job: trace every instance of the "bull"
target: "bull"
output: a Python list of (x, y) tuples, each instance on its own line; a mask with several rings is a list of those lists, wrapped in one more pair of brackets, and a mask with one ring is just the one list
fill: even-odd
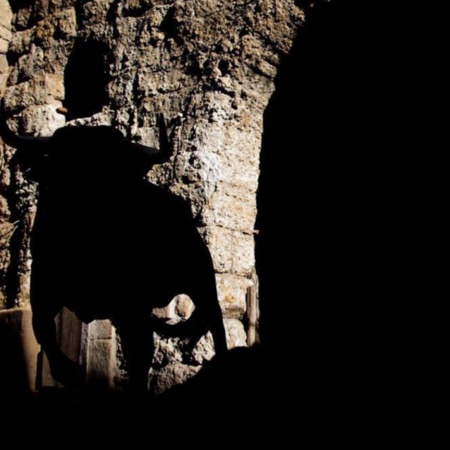
[(19, 135), (9, 130), (1, 104), (0, 135), (5, 143), (17, 149), (13, 157), (29, 178), (38, 182), (38, 204), (30, 241), (32, 258), (30, 298), (35, 336), (48, 358), (52, 376), (63, 384), (75, 383), (79, 379), (80, 367), (63, 353), (57, 343), (55, 317), (64, 305), (86, 324), (97, 319), (110, 319), (119, 333), (128, 370), (130, 389), (141, 392), (147, 389), (147, 379), (154, 352), (153, 333), (158, 326), (152, 316), (153, 308), (166, 306), (178, 294), (188, 294), (196, 307), (188, 320), (163, 329), (168, 334), (189, 338), (192, 347), (208, 330), (212, 334), (217, 355), (228, 350), (220, 306), (218, 301), (213, 262), (207, 247), (199, 233), (189, 207), (182, 199), (147, 181), (144, 176), (152, 166), (167, 161), (170, 156), (170, 147), (164, 117), (159, 117), (159, 149), (131, 142), (125, 139), (121, 132), (110, 126), (77, 126), (60, 128), (50, 137), (32, 137)]

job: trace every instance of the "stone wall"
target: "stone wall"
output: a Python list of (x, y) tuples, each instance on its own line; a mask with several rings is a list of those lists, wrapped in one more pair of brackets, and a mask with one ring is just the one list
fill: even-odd
[[(6, 289), (6, 273), (10, 263), (9, 244), (14, 228), (11, 218), (10, 208), (5, 197), (5, 192), (9, 183), (9, 172), (7, 166), (8, 154), (0, 139), (0, 310), (7, 306)], [(9, 4), (6, 0), (0, 0), (0, 94), (3, 95), (3, 91), (9, 72), (9, 67), (6, 55), (12, 35), (11, 27), (12, 13)]]
[[(62, 0), (10, 1), (0, 0), (0, 80), (4, 89), (5, 104), (11, 126), (22, 133), (46, 136), (66, 123), (66, 118), (55, 111), (59, 106), (67, 106), (71, 90), (75, 90), (79, 100), (89, 102), (90, 80), (102, 91), (101, 105), (86, 118), (74, 113), (71, 123), (110, 124), (120, 129), (127, 137), (151, 145), (155, 142), (156, 113), (163, 112), (168, 122), (174, 154), (170, 162), (153, 169), (148, 175), (150, 181), (166, 187), (189, 201), (201, 232), (211, 251), (216, 271), (220, 301), (224, 314), (230, 346), (246, 345), (245, 315), (247, 302), (246, 296), (254, 271), (254, 227), (263, 113), (274, 87), (274, 79), (282, 56), (288, 52), (303, 15), (293, 0), (226, 1), (208, 0), (169, 1), (161, 0), (98, 0), (86, 1)], [(35, 187), (24, 180), (17, 168), (8, 165), (12, 150), (2, 146), (0, 190), (0, 283), (0, 308), (21, 305), (28, 301), (29, 262), (28, 239), (35, 206)], [(182, 363), (173, 343), (158, 341), (160, 368), (169, 367), (159, 378), (159, 390), (179, 379), (179, 373), (172, 366)], [(102, 48), (103, 76), (99, 79), (88, 64), (68, 66), (79, 75), (78, 81), (65, 71), (77, 48), (86, 49)], [(181, 371), (191, 375), (211, 350), (206, 336), (200, 346), (203, 356), (195, 356)], [(173, 307), (159, 313), (170, 317), (182, 314), (185, 309)], [(104, 330), (111, 345), (116, 341)]]

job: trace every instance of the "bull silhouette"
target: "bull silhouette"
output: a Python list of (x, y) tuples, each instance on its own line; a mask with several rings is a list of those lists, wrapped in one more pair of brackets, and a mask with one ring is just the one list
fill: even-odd
[(195, 309), (190, 319), (161, 329), (168, 334), (189, 338), (191, 347), (208, 331), (212, 332), (216, 354), (226, 351), (227, 346), (221, 310), (218, 302), (213, 263), (207, 247), (199, 234), (189, 207), (182, 199), (145, 180), (144, 176), (153, 165), (167, 161), (170, 156), (170, 148), (164, 117), (159, 117), (160, 148), (156, 149), (127, 141), (120, 131), (108, 126), (78, 126), (60, 128), (50, 137), (33, 137), (17, 135), (8, 128), (1, 104), (0, 135), (6, 144), (17, 148), (14, 158), (29, 178), (38, 182), (38, 205), (31, 238), (32, 265), (31, 276), (31, 302), (34, 334), (48, 357), (53, 377), (66, 385), (79, 380), (80, 367), (63, 353), (57, 343), (54, 318), (64, 305), (86, 323), (96, 319), (110, 319), (119, 332), (128, 369), (130, 389), (140, 392), (146, 390), (148, 374), (154, 353), (153, 333), (158, 326), (151, 314), (153, 308), (166, 306), (178, 294), (188, 294), (194, 302)]

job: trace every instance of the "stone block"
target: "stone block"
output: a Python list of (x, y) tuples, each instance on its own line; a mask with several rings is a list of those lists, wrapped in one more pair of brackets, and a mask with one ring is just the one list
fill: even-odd
[(198, 364), (204, 364), (205, 361), (210, 361), (214, 357), (215, 353), (214, 344), (212, 336), (209, 331), (205, 336), (202, 337), (194, 348), (191, 355), (194, 361)]
[(249, 273), (250, 274), (255, 264), (254, 246), (254, 234), (249, 234), (223, 227), (210, 226), (206, 232), (206, 241), (212, 257), (215, 270), (220, 273), (229, 273), (246, 277)]
[(229, 351), (230, 350), (236, 347), (247, 347), (247, 335), (243, 324), (240, 320), (234, 319), (224, 319), (224, 323), (226, 331), (227, 343)]
[(56, 109), (62, 105), (58, 102), (54, 101), (55, 103), (36, 106), (30, 106), (21, 113), (21, 120), (24, 131), (30, 134), (34, 134), (44, 136), (51, 136), (57, 128), (65, 126), (65, 118), (56, 112)]
[(245, 188), (239, 189), (234, 184), (221, 182), (217, 185), (217, 189), (211, 198), (209, 204), (209, 209), (207, 215), (208, 219), (217, 225), (234, 230), (238, 230), (248, 232), (252, 232), (256, 215), (256, 200), (254, 192), (249, 191)]
[(0, 398), (4, 395), (15, 395), (32, 392), (36, 389), (37, 365), (38, 355), (40, 347), (35, 338), (32, 326), (32, 314), (30, 308), (17, 308), (0, 311)]
[(238, 231), (233, 233), (232, 244), (232, 266), (231, 272), (238, 275), (246, 276), (250, 275), (255, 265), (255, 243), (253, 234), (246, 234)]
[(159, 395), (177, 385), (184, 383), (197, 374), (200, 369), (200, 366), (193, 366), (179, 363), (168, 365), (157, 371), (151, 371), (150, 378), (150, 390), (154, 395)]
[(178, 295), (175, 299), (175, 314), (179, 317), (183, 319), (188, 319), (191, 315), (195, 308), (195, 306), (193, 302), (190, 297), (184, 294), (180, 294), (182, 295)]
[(1, 1), (0, 4), (0, 28), (9, 29), (11, 28), (11, 23), (13, 16), (12, 11), (10, 5), (8, 1)]
[(87, 379), (88, 383), (98, 385), (104, 387), (112, 387), (114, 383), (114, 378), (116, 366), (115, 350), (116, 352), (115, 340), (111, 339), (95, 339), (89, 341), (88, 345), (87, 362)]
[(221, 227), (212, 226), (208, 228), (206, 235), (206, 241), (212, 257), (215, 270), (220, 273), (232, 272), (232, 263), (233, 254), (232, 256), (233, 238), (234, 234), (233, 230)]
[(31, 48), (32, 41), (33, 35), (33, 30), (27, 30), (23, 31), (12, 34), (9, 45), (9, 50), (12, 54), (17, 55), (24, 55), (30, 52)]
[(89, 339), (113, 339), (115, 335), (114, 328), (109, 320), (95, 320), (89, 324), (89, 331), (88, 333)]
[(225, 318), (234, 318), (241, 319), (245, 313), (247, 308), (246, 303), (246, 298), (248, 287), (252, 285), (252, 281), (244, 277), (230, 274), (217, 274), (216, 277), (219, 300), (222, 311)]
[[(5, 56), (0, 54), (0, 73), (4, 73), (5, 75), (4, 79), (6, 82), (7, 77), (8, 69), (9, 68), (7, 60)], [(2, 83), (0, 85), (0, 89), (3, 89), (3, 87), (5, 83), (3, 80)]]
[(54, 99), (60, 101), (64, 100), (65, 93), (64, 82), (64, 78), (62, 74), (45, 74), (44, 78), (45, 82), (45, 88), (49, 95)]
[(9, 41), (1, 37), (0, 38), (0, 54), (6, 54), (8, 50), (9, 45)]

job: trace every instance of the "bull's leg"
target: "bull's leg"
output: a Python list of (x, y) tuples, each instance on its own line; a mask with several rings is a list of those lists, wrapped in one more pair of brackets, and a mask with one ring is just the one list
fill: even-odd
[(209, 318), (210, 330), (214, 339), (215, 351), (217, 355), (221, 355), (228, 350), (227, 346), (226, 335), (221, 308), (218, 301), (210, 305)]
[(190, 335), (191, 339), (190, 348), (192, 349), (203, 335), (210, 331), (213, 337), (215, 350), (216, 355), (220, 355), (226, 352), (227, 350), (226, 334), (223, 319), (222, 312), (216, 295), (205, 295), (205, 292), (200, 292), (192, 295), (196, 307), (190, 319), (185, 323), (190, 329)]
[(56, 312), (46, 309), (33, 307), (33, 328), (37, 341), (40, 344), (48, 359), (52, 376), (57, 381), (67, 385), (77, 385), (82, 381), (83, 375), (83, 370), (81, 366), (68, 358), (62, 351), (58, 345), (57, 338), (55, 320)]
[(67, 385), (78, 385), (83, 380), (84, 372), (83, 367), (71, 360), (65, 355), (58, 345), (55, 318), (63, 306), (57, 299), (52, 296), (53, 289), (47, 287), (54, 285), (53, 281), (46, 276), (46, 272), (41, 271), (39, 266), (34, 261), (31, 280), (31, 304), (33, 317), (32, 320), (33, 328), (36, 339), (41, 346), (48, 359), (52, 376), (57, 381)]
[(129, 388), (131, 395), (145, 395), (148, 391), (148, 375), (152, 363), (154, 351), (153, 327), (150, 317), (138, 317), (139, 312), (135, 317), (124, 316), (117, 319), (114, 322), (119, 332), (123, 352), (127, 366), (129, 381)]

